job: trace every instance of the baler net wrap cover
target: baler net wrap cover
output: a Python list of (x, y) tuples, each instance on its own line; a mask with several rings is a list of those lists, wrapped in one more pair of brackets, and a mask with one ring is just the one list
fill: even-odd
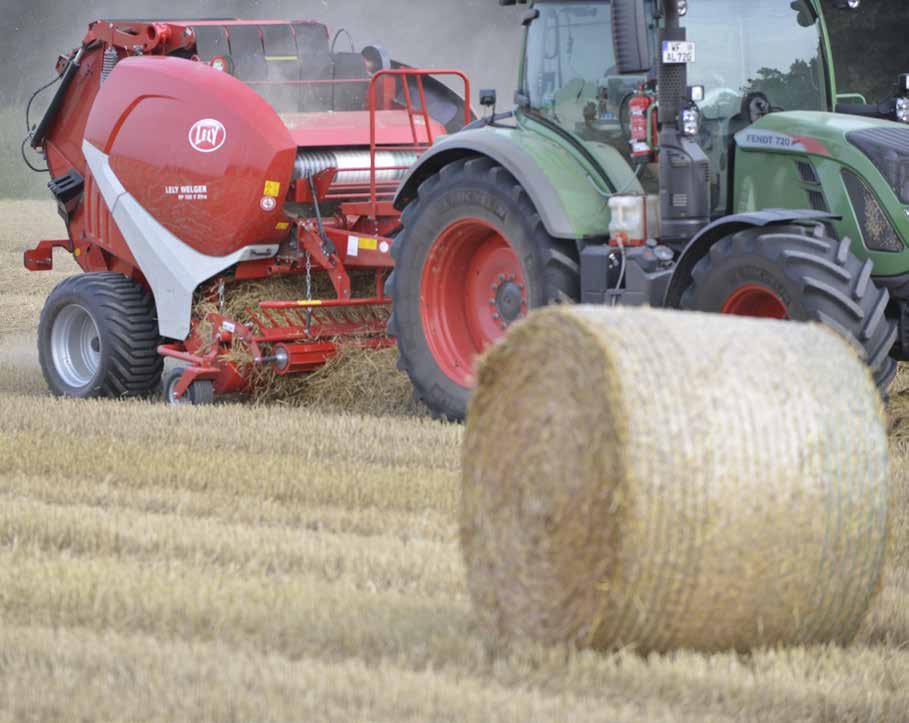
[(562, 307), (544, 310), (515, 327), (481, 362), (464, 444), (461, 534), (470, 591), (481, 623), (500, 640), (520, 638), (608, 650), (629, 646), (642, 652), (687, 648), (707, 651), (851, 641), (879, 588), (888, 538), (888, 444), (883, 407), (867, 368), (845, 341), (821, 326), (665, 311)]

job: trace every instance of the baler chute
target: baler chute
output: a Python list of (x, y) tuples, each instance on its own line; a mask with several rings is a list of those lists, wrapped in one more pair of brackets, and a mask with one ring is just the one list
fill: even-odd
[[(42, 242), (24, 258), (29, 270), (51, 269), (53, 247), (71, 251), (87, 276), (50, 298), (38, 333), (42, 364), (52, 392), (67, 396), (142, 395), (159, 385), (162, 354), (188, 365), (180, 375), (168, 375), (167, 398), (178, 402), (195, 383), (191, 400), (204, 401), (217, 394), (246, 391), (254, 368), (271, 364), (280, 375), (317, 370), (344, 343), (377, 348), (394, 344), (385, 334), (389, 302), (383, 290), (400, 215), (391, 202), (399, 181), (436, 138), (471, 121), (469, 81), (460, 71), (414, 69), (393, 61), (375, 45), (360, 52), (334, 52), (326, 27), (318, 23), (220, 20), (191, 22), (93, 22), (81, 48), (59, 61), (60, 86), (30, 142), (46, 156), (53, 191), (70, 234), (67, 240)], [(239, 313), (230, 296), (241, 286), (276, 279), (289, 279), (290, 298), (258, 298)], [(115, 332), (86, 296), (108, 295), (116, 302), (129, 290), (131, 322)], [(438, 79), (441, 75), (464, 83), (464, 101)], [(77, 307), (81, 324), (60, 326)], [(130, 331), (155, 326), (155, 339)]]

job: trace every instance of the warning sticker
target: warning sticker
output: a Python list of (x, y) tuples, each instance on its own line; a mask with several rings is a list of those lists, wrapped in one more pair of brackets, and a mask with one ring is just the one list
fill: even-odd
[(281, 188), (281, 183), (276, 181), (266, 181), (263, 195), (275, 198), (279, 197)]
[(288, 230), (290, 226), (291, 225), (287, 222), (280, 222), (276, 224), (276, 230), (283, 231)]
[(351, 235), (352, 236), (348, 236), (347, 255), (355, 257), (359, 255), (360, 241), (359, 237)]
[(365, 250), (370, 250), (375, 251), (378, 247), (378, 243), (377, 239), (371, 238), (360, 238), (358, 245), (360, 249)]

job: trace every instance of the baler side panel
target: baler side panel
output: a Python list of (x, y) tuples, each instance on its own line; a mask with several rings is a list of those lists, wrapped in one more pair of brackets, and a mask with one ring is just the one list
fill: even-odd
[(172, 234), (197, 251), (210, 256), (226, 256), (252, 244), (276, 243), (286, 237), (286, 218), (280, 209), (291, 182), (297, 145), (276, 113), (262, 98), (241, 81), (199, 63), (176, 58), (145, 57), (122, 60), (102, 87), (88, 122), (85, 138), (95, 147), (109, 153), (111, 166), (122, 184), (137, 202)]
[(121, 229), (133, 255), (152, 289), (158, 315), (159, 330), (162, 336), (183, 341), (189, 334), (194, 291), (202, 282), (241, 262), (274, 256), (278, 249), (277, 245), (260, 245), (243, 248), (227, 256), (212, 256), (199, 253), (173, 234), (153, 217), (122, 185), (111, 167), (109, 157), (86, 141), (83, 147), (83, 152), (96, 182), (116, 224)]

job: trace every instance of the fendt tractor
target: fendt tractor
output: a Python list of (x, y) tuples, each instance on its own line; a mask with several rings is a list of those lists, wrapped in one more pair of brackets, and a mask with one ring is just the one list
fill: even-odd
[[(893, 98), (875, 104), (837, 89), (831, 44), (819, 0), (541, 0), (527, 4), (524, 51), (514, 112), (496, 114), (494, 94), (481, 94), (492, 113), (459, 133), (443, 138), (412, 167), (394, 199), (404, 224), (391, 249), (396, 265), (386, 288), (394, 303), (389, 329), (400, 349), (400, 367), (409, 374), (417, 394), (439, 418), (460, 419), (466, 414), (475, 357), (536, 306), (562, 302), (639, 305), (827, 323), (852, 342), (870, 366), (879, 388), (886, 391), (898, 361), (909, 358), (909, 79), (903, 75)], [(830, 0), (837, 9), (856, 10), (860, 0)]]
[[(159, 390), (165, 356), (179, 362), (163, 379), (164, 398), (172, 403), (210, 403), (216, 395), (249, 391), (251, 377), (266, 366), (281, 375), (306, 374), (322, 366), (344, 342), (375, 349), (393, 344), (386, 333), (390, 305), (383, 286), (391, 266), (390, 243), (400, 223), (391, 201), (405, 172), (437, 137), (471, 122), (469, 82), (461, 71), (419, 70), (391, 59), (382, 46), (350, 47), (317, 21), (229, 20), (104, 20), (92, 22), (80, 47), (58, 59), (55, 91), (43, 117), (23, 142), (23, 155), (34, 170), (51, 173), (49, 186), (67, 227), (67, 238), (46, 240), (25, 253), (25, 265), (31, 272), (52, 269), (54, 248), (70, 252), (85, 273), (64, 281), (48, 298), (39, 323), (38, 343), (41, 368), (53, 394), (75, 397), (148, 396)], [(463, 87), (465, 101), (438, 78), (441, 74)], [(41, 154), (42, 169), (27, 158), (26, 143)]]

